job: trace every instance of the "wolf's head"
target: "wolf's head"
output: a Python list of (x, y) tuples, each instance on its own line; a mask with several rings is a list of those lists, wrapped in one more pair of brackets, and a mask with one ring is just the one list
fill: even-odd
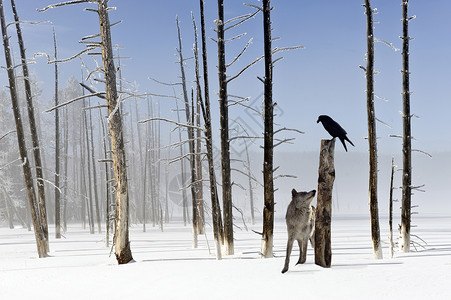
[(304, 191), (298, 192), (294, 189), (292, 191), (292, 200), (296, 202), (296, 205), (298, 208), (303, 207), (309, 207), (316, 193), (316, 190), (312, 190), (308, 192), (302, 192)]

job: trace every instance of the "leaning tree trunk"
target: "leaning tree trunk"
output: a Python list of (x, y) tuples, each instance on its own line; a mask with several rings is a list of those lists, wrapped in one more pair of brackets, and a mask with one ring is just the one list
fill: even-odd
[(204, 13), (204, 1), (200, 0), (200, 7), (202, 42), (204, 89), (205, 104), (203, 107), (203, 113), (206, 132), (206, 142), (210, 187), (210, 191), (212, 210), (212, 216), (213, 228), (216, 251), (216, 257), (218, 260), (222, 259), (221, 246), (223, 242), (223, 231), (221, 215), (221, 210), (219, 202), (214, 166), (214, 162), (212, 133), (211, 118), (209, 94), (208, 73), (206, 39)]
[(317, 202), (315, 222), (315, 241), (314, 245), (315, 251), (315, 264), (320, 266), (329, 268), (331, 265), (332, 256), (331, 243), (331, 227), (332, 205), (332, 194), (335, 177), (334, 158), (335, 139), (330, 140), (322, 140), (320, 153)]
[(370, 205), (371, 227), (373, 246), (373, 254), (376, 259), (382, 259), (382, 252), (380, 238), (380, 232), (378, 211), (377, 188), (377, 152), (376, 129), (376, 121), (374, 105), (374, 87), (373, 83), (374, 67), (374, 46), (373, 23), (373, 12), (371, 6), (370, 0), (365, 0), (365, 4), (367, 19), (367, 48), (368, 46), (367, 59), (366, 77), (367, 81), (367, 107), (368, 129), (369, 153), (369, 201)]
[(264, 159), (263, 170), (264, 192), (263, 226), (262, 243), (262, 248), (261, 250), (263, 257), (268, 258), (273, 257), (273, 240), (274, 218), (274, 195), (273, 172), (273, 134), (273, 122), (272, 77), (273, 68), (272, 59), (271, 32), (271, 22), (270, 18), (271, 6), (270, 0), (263, 0), (263, 14), (264, 36), (265, 75), (264, 82)]
[(411, 123), (410, 102), (409, 79), (409, 40), (410, 38), (408, 34), (408, 0), (402, 0), (402, 12), (403, 34), (402, 38), (403, 42), (403, 48), (402, 52), (403, 64), (402, 76), (403, 86), (403, 151), (402, 149), (403, 157), (402, 196), (401, 227), (401, 233), (400, 250), (404, 252), (410, 252), (410, 239), (411, 217)]
[[(189, 153), (189, 158), (191, 170), (191, 188), (193, 211), (192, 221), (193, 235), (193, 244), (194, 248), (197, 248), (198, 230), (197, 204), (196, 197), (196, 183), (195, 185), (196, 177), (196, 170), (194, 158), (194, 132), (193, 127), (188, 127), (187, 130), (188, 135)], [(185, 105), (185, 109), (186, 121), (188, 126), (193, 126), (192, 118), (190, 112), (191, 112), (187, 90), (186, 84), (186, 80), (184, 68), (184, 61), (182, 52), (182, 48), (181, 35), (178, 16), (176, 16), (176, 20), (177, 26), (179, 47), (178, 49), (179, 57), (179, 61), (181, 72), (182, 87), (183, 91)]]
[(109, 116), (110, 133), (111, 135), (116, 194), (115, 245), (115, 254), (119, 264), (124, 264), (129, 262), (133, 259), (130, 247), (129, 236), (129, 210), (128, 187), (126, 164), (125, 150), (122, 129), (122, 121), (119, 106), (119, 101), (116, 86), (116, 70), (114, 64), (111, 38), (110, 25), (108, 13), (107, 0), (99, 0), (98, 7), (99, 20), (102, 44), (102, 54), (105, 76), (106, 94)]
[(224, 237), (225, 253), (229, 255), (234, 255), (234, 249), (233, 227), (232, 200), (231, 171), (230, 162), (229, 129), (227, 86), (225, 55), (224, 22), (224, 9), (223, 0), (218, 0), (218, 10), (217, 31), (218, 61), (219, 93), (220, 115), (221, 156), (222, 174), (222, 183), (224, 226)]
[(15, 21), (19, 47), (21, 56), (22, 69), (23, 71), (25, 92), (27, 103), (29, 121), (33, 146), (33, 151), (36, 169), (37, 185), (38, 191), (40, 220), (43, 232), (45, 236), (46, 248), (48, 253), (49, 249), (48, 227), (45, 194), (43, 171), (40, 151), (40, 147), (34, 111), (31, 87), (24, 43), (23, 41), (20, 23), (14, 0), (11, 0), (11, 4)]
[(0, 0), (0, 18), (2, 33), (6, 65), (8, 75), (12, 106), (16, 125), (16, 130), (18, 142), (20, 158), (22, 162), (23, 173), (30, 207), (38, 254), (41, 258), (47, 256), (47, 243), (45, 235), (39, 215), (31, 170), (28, 157), (26, 144), (19, 104), (16, 85), (16, 81), (14, 73), (14, 68), (11, 55), (4, 13), (3, 0)]

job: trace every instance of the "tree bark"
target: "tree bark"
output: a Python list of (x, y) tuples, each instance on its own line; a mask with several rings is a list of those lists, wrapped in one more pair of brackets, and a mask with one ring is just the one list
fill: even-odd
[(402, 38), (403, 44), (402, 54), (403, 64), (402, 76), (403, 88), (402, 94), (403, 98), (403, 147), (402, 151), (403, 155), (402, 197), (401, 220), (401, 233), (400, 250), (403, 252), (410, 252), (410, 240), (411, 218), (411, 124), (410, 101), (409, 78), (409, 42), (410, 38), (408, 34), (408, 0), (402, 0), (402, 12), (403, 34)]
[(274, 219), (274, 195), (273, 172), (273, 134), (273, 121), (272, 78), (273, 66), (272, 61), (271, 26), (270, 14), (271, 10), (271, 5), (270, 0), (263, 0), (263, 16), (264, 38), (265, 71), (264, 86), (264, 156), (263, 171), (264, 193), (263, 225), (262, 246), (261, 250), (263, 257), (268, 258), (273, 257), (273, 241)]
[(49, 246), (48, 227), (45, 194), (45, 189), (42, 164), (39, 141), (35, 117), (29, 73), (26, 56), (26, 53), (21, 31), (20, 22), (14, 0), (11, 0), (11, 6), (12, 6), (18, 39), (19, 49), (20, 50), (22, 67), (24, 79), (24, 83), (30, 127), (32, 139), (34, 159), (35, 160), (37, 183), (39, 203), (39, 209), (40, 221), (45, 238), (46, 252), (49, 252)]
[(110, 131), (112, 144), (113, 162), (116, 189), (115, 250), (116, 258), (119, 264), (125, 264), (129, 262), (133, 259), (130, 247), (129, 236), (129, 210), (128, 187), (125, 150), (122, 129), (122, 119), (120, 113), (118, 96), (116, 86), (116, 70), (114, 66), (109, 17), (108, 18), (107, 0), (99, 0), (98, 7), (99, 20), (102, 44), (102, 56), (104, 68), (106, 85), (106, 95), (108, 107)]
[(38, 208), (31, 170), (28, 157), (22, 121), (17, 94), (16, 82), (14, 72), (14, 68), (11, 55), (4, 13), (3, 0), (0, 0), (0, 18), (5, 56), (7, 73), (8, 73), (9, 87), (11, 97), (12, 107), (14, 115), (20, 156), (24, 177), (25, 185), (27, 189), (27, 192), (36, 241), (38, 254), (40, 258), (47, 256), (47, 240), (42, 226)]
[(208, 69), (207, 60), (206, 35), (205, 31), (204, 8), (204, 1), (200, 0), (201, 29), (202, 43), (204, 90), (205, 105), (203, 105), (203, 114), (206, 131), (206, 144), (209, 175), (210, 187), (210, 193), (212, 209), (212, 217), (214, 236), (216, 251), (216, 257), (218, 260), (222, 259), (222, 254), (221, 250), (223, 242), (223, 230), (221, 214), (221, 209), (219, 203), (217, 187), (215, 174), (214, 163), (213, 146), (210, 105), (209, 94)]
[(334, 157), (335, 138), (331, 140), (322, 140), (319, 161), (319, 169), (318, 186), (317, 203), (315, 223), (315, 264), (328, 268), (331, 266), (332, 255), (331, 242), (331, 228), (332, 206), (332, 191), (335, 178)]
[(378, 259), (382, 259), (382, 252), (380, 238), (380, 232), (378, 210), (377, 187), (377, 148), (376, 125), (376, 121), (374, 103), (374, 81), (373, 77), (374, 73), (374, 46), (373, 23), (373, 9), (372, 11), (370, 0), (365, 0), (365, 4), (367, 19), (367, 45), (368, 49), (367, 56), (367, 66), (366, 70), (367, 88), (367, 107), (368, 129), (369, 153), (369, 201), (370, 205), (371, 227), (373, 246), (373, 250), (374, 258)]
[(218, 0), (218, 8), (217, 33), (218, 59), (219, 96), (220, 114), (221, 157), (222, 173), (223, 216), (224, 222), (224, 237), (225, 253), (232, 256), (234, 253), (233, 216), (232, 211), (233, 206), (232, 201), (231, 171), (230, 162), (229, 131), (229, 127), (227, 85), (226, 67), (225, 58), (224, 19), (224, 9), (223, 0)]

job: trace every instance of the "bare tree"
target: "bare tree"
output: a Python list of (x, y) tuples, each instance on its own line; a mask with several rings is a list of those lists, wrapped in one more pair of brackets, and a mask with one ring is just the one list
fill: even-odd
[(369, 194), (371, 223), (371, 227), (373, 246), (373, 254), (376, 259), (382, 259), (382, 252), (380, 238), (380, 232), (378, 211), (377, 188), (377, 150), (376, 127), (376, 121), (374, 103), (374, 45), (373, 22), (373, 9), (372, 11), (370, 0), (365, 0), (365, 13), (367, 16), (367, 65), (366, 69), (367, 89), (367, 107), (368, 129), (369, 153)]
[(214, 236), (216, 251), (216, 257), (218, 260), (222, 258), (221, 247), (223, 240), (223, 231), (221, 215), (221, 209), (219, 203), (218, 194), (213, 157), (213, 142), (211, 120), (209, 93), (208, 70), (205, 26), (204, 9), (204, 1), (200, 0), (200, 5), (201, 27), (203, 65), (204, 93), (204, 99), (205, 103), (201, 102), (201, 104), (205, 126), (206, 144), (208, 165), (210, 185), (210, 193), (212, 209), (212, 217)]
[[(57, 239), (61, 238), (61, 208), (60, 201), (61, 197), (60, 182), (60, 138), (59, 109), (56, 109), (55, 112), (55, 175), (54, 179), (55, 189), (55, 235)], [(56, 107), (59, 104), (58, 101), (58, 64), (59, 63), (55, 62), (54, 67), (55, 73), (55, 86), (54, 101)], [(56, 36), (53, 28), (54, 52), (55, 61), (57, 60), (57, 49)]]
[(402, 93), (403, 101), (403, 147), (402, 151), (403, 155), (402, 197), (401, 220), (401, 233), (400, 250), (403, 252), (410, 252), (410, 240), (411, 218), (411, 196), (412, 192), (411, 181), (412, 176), (411, 173), (411, 123), (410, 102), (409, 77), (409, 42), (410, 38), (408, 34), (408, 23), (413, 18), (408, 18), (408, 0), (402, 0), (402, 15), (403, 33), (402, 40), (403, 44), (402, 53), (403, 66), (402, 75), (403, 89)]
[[(129, 207), (128, 184), (122, 122), (120, 106), (121, 102), (117, 92), (116, 71), (114, 64), (113, 49), (111, 39), (111, 28), (108, 11), (108, 0), (75, 0), (47, 6), (39, 11), (43, 11), (60, 6), (83, 3), (97, 3), (97, 9), (88, 9), (97, 13), (99, 18), (100, 35), (86, 37), (85, 40), (100, 36), (102, 42), (98, 43), (94, 43), (84, 50), (73, 57), (77, 57), (98, 47), (102, 49), (103, 72), (106, 91), (103, 93), (95, 93), (88, 96), (98, 96), (104, 94), (107, 102), (109, 116), (108, 117), (112, 145), (113, 161), (113, 165), (115, 180), (116, 201), (115, 234), (115, 254), (119, 264), (124, 264), (129, 262), (133, 259), (130, 247), (129, 236)], [(60, 105), (66, 105), (81, 98), (77, 98)], [(53, 109), (59, 108), (55, 106)]]
[(188, 126), (187, 128), (189, 149), (189, 157), (191, 173), (191, 189), (193, 209), (192, 223), (193, 233), (193, 244), (196, 249), (197, 247), (198, 225), (197, 207), (196, 194), (196, 170), (194, 152), (194, 129), (189, 125), (193, 125), (187, 90), (186, 84), (186, 80), (184, 68), (184, 61), (182, 51), (182, 46), (181, 35), (178, 16), (176, 18), (178, 37), (179, 46), (177, 50), (179, 55), (179, 61), (181, 72), (182, 87), (185, 105), (185, 109), (186, 119)]
[(272, 55), (271, 22), (270, 13), (271, 15), (271, 4), (270, 0), (263, 0), (263, 15), (265, 68), (264, 87), (264, 157), (263, 168), (264, 198), (263, 221), (262, 248), (261, 250), (263, 257), (268, 258), (273, 257), (273, 241), (274, 219), (274, 206), (273, 157), (273, 151), (274, 147), (273, 140), (274, 135), (273, 124), (273, 114), (272, 85), (273, 83), (272, 78), (273, 66)]
[(233, 209), (232, 196), (231, 169), (230, 162), (229, 129), (228, 102), (227, 87), (228, 83), (226, 70), (227, 70), (225, 59), (225, 48), (224, 25), (225, 21), (224, 16), (224, 0), (218, 0), (218, 19), (216, 20), (217, 30), (218, 64), (219, 92), (220, 118), (221, 155), (222, 177), (222, 184), (224, 231), (224, 237), (225, 253), (229, 255), (234, 255), (233, 218), (232, 207)]
[(12, 105), (16, 126), (16, 130), (20, 156), (24, 177), (31, 213), (34, 230), (38, 253), (39, 257), (46, 257), (48, 249), (47, 244), (46, 237), (40, 220), (38, 207), (29, 160), (28, 157), (22, 121), (17, 94), (16, 81), (9, 43), (9, 39), (6, 25), (3, 4), (3, 0), (0, 0), (0, 18), (2, 33), (7, 72), (9, 81), (9, 87)]
[(45, 196), (45, 192), (43, 171), (41, 157), (39, 141), (34, 111), (33, 100), (28, 67), (24, 42), (22, 37), (22, 33), (19, 18), (14, 0), (11, 0), (11, 4), (14, 16), (21, 58), (21, 62), (24, 80), (24, 84), (27, 103), (28, 114), (32, 139), (34, 159), (35, 160), (37, 183), (39, 202), (39, 213), (43, 232), (47, 249), (49, 252), (49, 244), (48, 231), (47, 216)]
[(395, 168), (394, 162), (394, 158), (392, 156), (391, 169), (390, 185), (389, 198), (389, 252), (390, 258), (393, 258), (393, 251), (394, 247), (393, 238), (393, 225), (392, 227), (393, 219), (393, 191), (394, 189), (393, 184)]

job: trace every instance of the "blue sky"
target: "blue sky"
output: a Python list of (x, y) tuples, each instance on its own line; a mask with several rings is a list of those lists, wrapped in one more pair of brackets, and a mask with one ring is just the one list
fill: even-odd
[[(285, 58), (276, 64), (274, 72), (274, 99), (277, 103), (278, 124), (307, 132), (299, 136), (293, 145), (282, 146), (289, 151), (317, 151), (320, 138), (329, 138), (321, 125), (315, 122), (319, 114), (328, 114), (342, 125), (355, 145), (350, 151), (367, 152), (367, 141), (365, 75), (358, 65), (365, 65), (366, 39), (366, 22), (361, 0), (334, 1), (330, 0), (299, 1), (272, 1), (273, 37), (281, 37), (273, 44), (278, 47), (300, 45), (307, 48), (280, 54)], [(412, 112), (422, 117), (413, 121), (414, 148), (430, 152), (451, 151), (451, 136), (446, 122), (451, 108), (449, 91), (451, 59), (451, 1), (441, 0), (427, 1), (413, 0), (409, 7), (409, 14), (418, 17), (410, 23), (410, 35), (415, 38), (411, 43), (410, 54), (411, 68)], [(127, 80), (136, 82), (140, 91), (171, 94), (171, 90), (149, 81), (148, 76), (169, 82), (178, 81), (179, 69), (176, 60), (177, 34), (174, 16), (180, 15), (185, 57), (192, 57), (193, 32), (190, 12), (193, 11), (200, 27), (198, 0), (145, 1), (141, 0), (110, 0), (110, 6), (116, 6), (117, 10), (110, 13), (111, 22), (124, 21), (112, 30), (113, 43), (122, 46), (121, 56), (132, 58), (123, 62), (123, 75)], [(396, 52), (381, 43), (376, 43), (375, 68), (380, 72), (375, 78), (375, 94), (390, 100), (387, 102), (376, 100), (376, 116), (390, 125), (391, 129), (379, 123), (377, 129), (379, 150), (388, 154), (400, 152), (401, 140), (387, 137), (391, 134), (401, 134), (402, 122), (400, 112), (402, 108), (401, 87), (401, 51)], [(22, 21), (49, 20), (55, 25), (60, 57), (69, 57), (84, 48), (78, 41), (84, 36), (98, 32), (97, 16), (91, 12), (84, 12), (83, 8), (93, 6), (85, 4), (53, 9), (42, 13), (35, 11), (55, 1), (15, 0)], [(245, 37), (227, 44), (227, 61), (231, 60), (252, 37), (254, 42), (237, 64), (229, 69), (229, 75), (234, 75), (238, 70), (263, 53), (262, 16), (258, 15), (243, 26), (228, 33), (228, 38), (246, 31)], [(377, 8), (375, 36), (401, 48), (401, 1), (381, 1), (372, 1), (373, 8)], [(263, 76), (264, 66), (261, 62), (229, 85), (229, 94), (251, 97), (250, 103), (257, 108), (261, 101), (262, 85), (256, 76)], [(37, 52), (53, 52), (51, 25), (23, 25), (28, 57)], [(209, 39), (208, 44), (211, 95), (214, 123), (220, 119), (217, 104), (217, 72), (215, 68), (217, 61), (215, 43)], [(44, 98), (52, 98), (53, 66), (47, 64), (44, 58), (39, 58), (32, 68), (41, 82)], [(257, 134), (261, 133), (261, 121), (243, 108), (233, 107), (230, 112), (231, 117), (243, 121), (249, 129)], [(248, 7), (242, 6), (243, 1), (225, 0), (226, 19), (253, 11)], [(217, 2), (206, 0), (207, 36), (215, 38), (213, 19), (217, 18)], [(70, 76), (80, 77), (80, 62), (76, 61), (60, 65), (60, 75), (64, 83)], [(174, 101), (161, 99), (162, 114), (173, 118)], [(190, 81), (194, 77), (192, 61), (187, 63), (187, 71)], [(3, 86), (7, 85), (6, 72), (1, 72), (0, 79)], [(9, 1), (5, 1), (5, 10), (10, 20)], [(260, 5), (259, 1), (251, 0), (251, 4)], [(3, 56), (0, 63), (4, 65)]]

